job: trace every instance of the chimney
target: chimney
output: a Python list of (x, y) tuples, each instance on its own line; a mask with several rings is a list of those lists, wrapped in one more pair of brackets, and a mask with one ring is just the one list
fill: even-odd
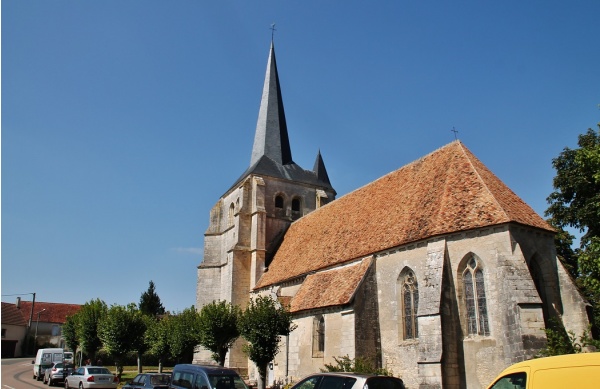
[(17, 297), (16, 300), (16, 308), (19, 309), (20, 309), (21, 298), (19, 297)]

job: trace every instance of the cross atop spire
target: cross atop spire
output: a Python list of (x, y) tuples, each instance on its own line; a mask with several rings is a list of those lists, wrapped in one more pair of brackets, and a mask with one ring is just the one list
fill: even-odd
[(271, 28), (272, 34), (272, 41), (271, 39), (272, 43), (274, 39), (274, 31), (276, 31), (275, 26), (276, 24), (273, 22), (271, 25), (270, 30)]

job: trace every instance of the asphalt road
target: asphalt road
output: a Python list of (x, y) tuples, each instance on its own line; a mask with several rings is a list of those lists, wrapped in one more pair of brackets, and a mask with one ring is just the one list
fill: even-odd
[(48, 389), (48, 385), (44, 385), (42, 381), (37, 381), (33, 379), (33, 366), (31, 362), (33, 358), (27, 358), (3, 359), (1, 361), (1, 389), (21, 389), (44, 388)]

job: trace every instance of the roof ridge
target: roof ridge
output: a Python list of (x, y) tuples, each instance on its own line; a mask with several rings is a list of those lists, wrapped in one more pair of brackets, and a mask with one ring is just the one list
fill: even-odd
[[(465, 146), (459, 141), (455, 141), (459, 143), (458, 144), (460, 150), (466, 158), (476, 175), (478, 179), (489, 194), (498, 207), (506, 218), (510, 220), (511, 218), (504, 207), (499, 201), (494, 193), (490, 188), (487, 182), (481, 175), (478, 169), (473, 163), (469, 154), (465, 150)], [(477, 158), (474, 155), (472, 156)]]

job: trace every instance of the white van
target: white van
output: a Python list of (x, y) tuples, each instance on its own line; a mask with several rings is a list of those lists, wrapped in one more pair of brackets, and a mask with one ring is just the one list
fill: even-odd
[(32, 364), (34, 364), (33, 369), (33, 378), (37, 380), (42, 380), (44, 375), (45, 369), (51, 367), (53, 362), (63, 362), (64, 356), (64, 350), (61, 348), (47, 348), (43, 349), (39, 349), (37, 353), (36, 357)]
[(68, 351), (64, 351), (64, 361), (65, 363), (69, 363), (73, 364), (73, 352)]

